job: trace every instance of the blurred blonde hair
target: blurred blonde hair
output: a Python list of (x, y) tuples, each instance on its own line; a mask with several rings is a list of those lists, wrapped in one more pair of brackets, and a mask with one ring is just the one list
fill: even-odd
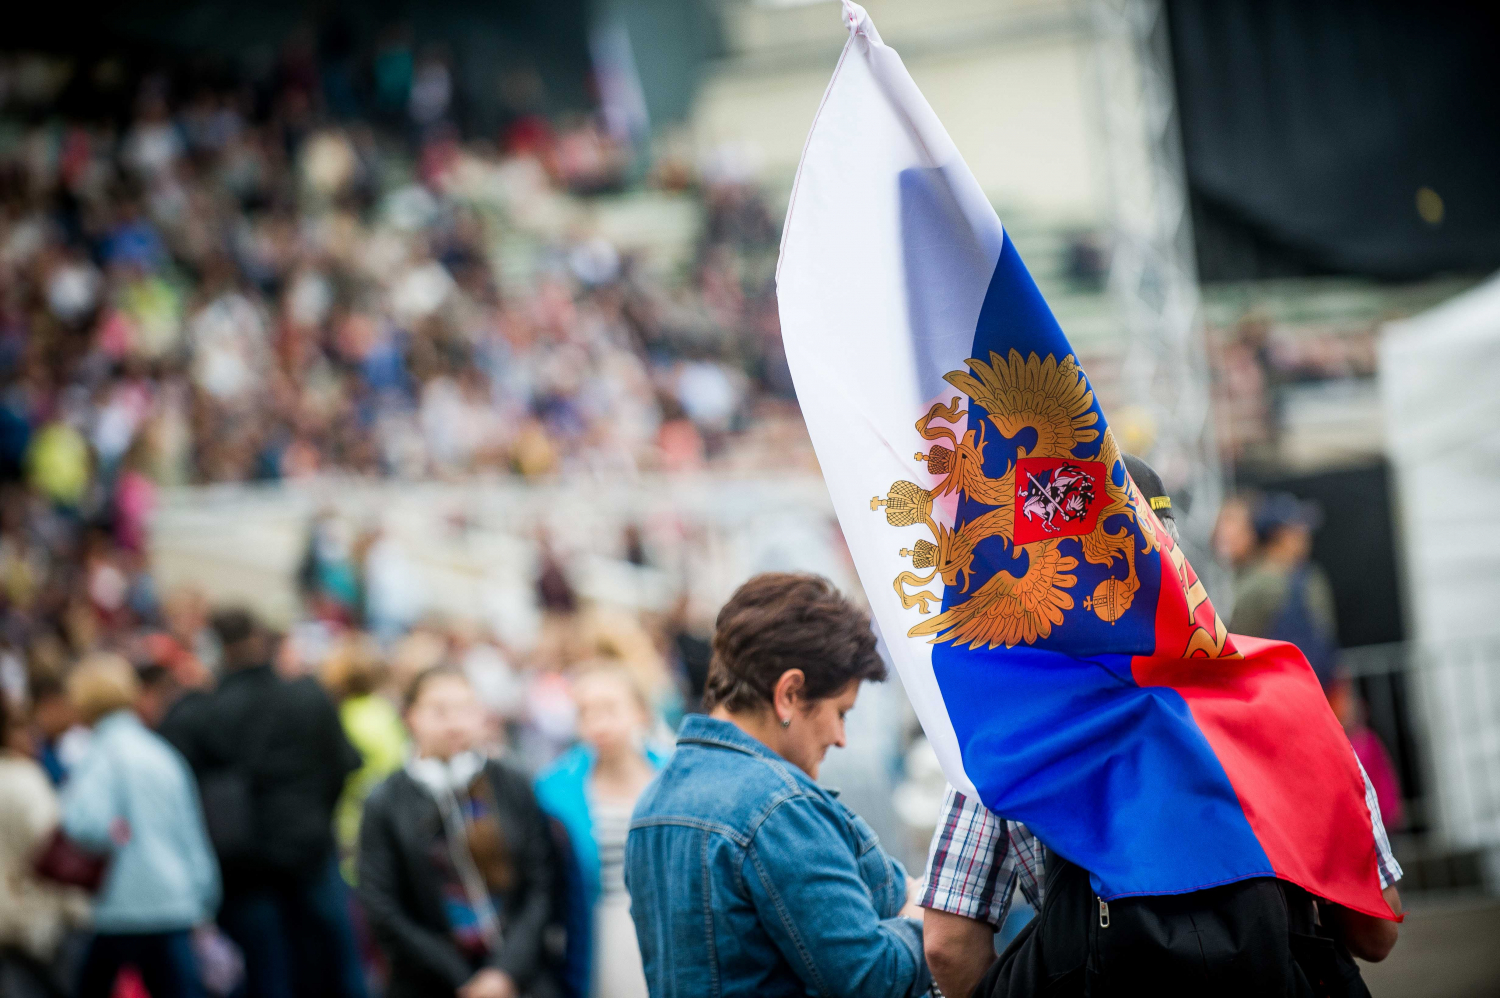
[(623, 612), (595, 608), (576, 621), (569, 636), (571, 643), (569, 659), (574, 674), (589, 665), (616, 665), (629, 675), (633, 686), (650, 704), (665, 693), (671, 682), (665, 663), (648, 632), (637, 617)]
[(392, 648), (389, 658), (389, 668), (387, 680), (399, 700), (417, 677), (444, 662), (447, 656), (447, 640), (429, 631), (419, 630), (406, 635)]
[(91, 726), (105, 716), (116, 711), (134, 707), (140, 690), (139, 680), (134, 669), (124, 657), (116, 653), (96, 652), (83, 658), (68, 677), (66, 682), (67, 694), (83, 724)]
[(620, 662), (606, 659), (592, 659), (579, 664), (571, 676), (571, 683), (575, 690), (585, 682), (596, 679), (611, 679), (620, 682), (630, 698), (638, 705), (649, 724), (653, 711), (646, 688), (637, 675), (630, 667)]
[(321, 681), (339, 700), (361, 696), (374, 692), (384, 682), (387, 670), (377, 642), (367, 634), (355, 633), (340, 638), (325, 659), (321, 669)]

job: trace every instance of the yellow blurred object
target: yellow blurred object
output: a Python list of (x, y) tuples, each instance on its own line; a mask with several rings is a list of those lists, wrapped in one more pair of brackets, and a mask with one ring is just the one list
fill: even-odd
[(516, 438), (513, 449), (513, 458), (516, 469), (527, 478), (535, 478), (547, 475), (556, 469), (558, 458), (557, 449), (540, 422), (531, 419), (522, 428)]
[(1417, 212), (1424, 222), (1432, 226), (1438, 226), (1443, 222), (1445, 215), (1445, 206), (1443, 198), (1430, 187), (1422, 186), (1416, 192), (1415, 199)]
[(32, 441), (27, 457), (30, 483), (59, 505), (75, 506), (81, 501), (90, 481), (90, 455), (88, 445), (83, 435), (75, 428), (65, 422), (54, 422), (42, 429)]
[(1155, 441), (1157, 433), (1155, 421), (1149, 411), (1138, 405), (1126, 405), (1114, 409), (1111, 414), (1110, 427), (1124, 452), (1139, 455), (1149, 453)]

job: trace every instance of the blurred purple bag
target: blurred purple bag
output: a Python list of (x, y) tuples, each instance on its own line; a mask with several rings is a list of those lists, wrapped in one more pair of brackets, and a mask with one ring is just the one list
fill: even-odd
[(93, 894), (99, 891), (108, 869), (109, 856), (87, 851), (69, 838), (60, 827), (55, 828), (33, 861), (33, 870), (39, 878), (81, 888)]

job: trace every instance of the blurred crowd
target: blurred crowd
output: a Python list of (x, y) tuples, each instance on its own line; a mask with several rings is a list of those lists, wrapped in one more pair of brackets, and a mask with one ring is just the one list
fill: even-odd
[[(227, 995), (431, 994), (439, 985), (465, 995), (631, 995), (641, 973), (619, 867), (630, 808), (669, 746), (671, 726), (702, 694), (708, 643), (676, 615), (617, 614), (580, 601), (559, 561), (547, 555), (535, 579), (536, 599), (546, 612), (540, 642), (523, 654), (474, 625), (432, 617), (383, 643), (369, 633), (358, 601), (334, 611), (326, 587), (304, 587), (306, 620), (288, 633), (273, 632), (244, 610), (211, 608), (192, 591), (173, 594), (170, 624), (140, 619), (96, 632), (92, 647), (57, 646), (55, 660), (15, 654), (0, 716), (4, 745), (0, 755), (0, 982), (7, 995)], [(517, 991), (459, 987), (498, 960)], [(457, 940), (447, 957), (414, 947), (412, 919), (431, 921), (426, 939)], [(431, 861), (434, 849), (479, 863), (473, 871), (442, 858), (413, 885), (401, 879)], [(454, 814), (422, 811), (454, 794)], [(510, 788), (488, 803), (478, 785)], [(413, 891), (435, 908), (408, 911)], [(504, 944), (487, 934), (486, 920), (504, 928)], [(382, 801), (376, 819), (365, 813), (372, 792)]]
[(777, 233), (761, 194), (732, 155), (717, 157), (700, 172), (664, 154), (647, 179), (657, 192), (690, 201), (702, 228), (688, 260), (660, 265), (595, 233), (576, 193), (619, 190), (634, 153), (591, 119), (555, 130), (543, 117), (521, 115), (499, 135), (461, 141), (432, 76), (442, 60), (421, 63), (404, 83), (412, 114), (405, 133), (326, 121), (318, 78), (288, 55), (271, 98), (157, 75), (144, 77), (128, 123), (50, 121), (0, 130), (0, 378), (4, 388), (0, 464), (25, 471), (52, 500), (77, 507), (130, 471), (156, 482), (268, 480), (332, 469), (418, 478), (495, 469), (527, 474), (695, 466), (722, 454), (733, 433), (790, 397), (770, 283)]
[[(26, 74), (0, 69), (0, 283), (0, 835), (0, 993), (60, 994), (352, 994), (393, 975), (421, 993), (437, 957), (412, 964), (403, 914), (352, 901), (364, 797), (408, 764), (413, 736), (464, 742), (450, 754), (514, 760), (520, 813), (537, 813), (530, 778), (549, 805), (529, 868), (497, 861), (487, 896), (526, 903), (520, 884), (555, 870), (544, 917), (507, 975), (519, 993), (481, 978), (464, 995), (585, 993), (593, 951), (627, 963), (615, 909), (585, 957), (594, 904), (619, 899), (608, 850), (646, 769), (651, 739), (701, 695), (708, 645), (679, 615), (611, 615), (582, 605), (558, 560), (544, 552), (535, 595), (545, 615), (540, 642), (522, 653), (472, 625), (431, 618), (393, 628), (367, 600), (364, 550), (333, 555), (316, 525), (300, 577), (307, 621), (282, 635), (191, 590), (159, 591), (151, 572), (149, 527), (159, 488), (186, 483), (273, 481), (329, 472), (420, 479), (506, 472), (539, 479), (787, 462), (799, 432), (771, 291), (777, 229), (750, 172), (731, 153), (699, 167), (667, 154), (654, 159), (592, 117), (558, 125), (534, 113), (514, 114), (497, 134), (463, 136), (454, 123), (450, 69), (439, 51), (417, 55), (386, 46), (364, 109), (312, 49), (289, 46), (266, 84), (150, 73), (137, 80), (128, 116), (67, 119), (12, 112)], [(699, 229), (683, 261), (611, 241), (592, 224), (591, 199), (635, 197), (688, 205)], [(475, 953), (495, 954), (485, 921), (523, 916), (464, 905), (474, 870), (446, 868), (432, 895), (449, 916), (473, 919)], [(419, 686), (441, 701), (427, 729), (409, 696)], [(459, 816), (455, 836), (492, 818), (483, 807)], [(304, 816), (257, 830), (248, 812)], [(271, 717), (283, 734), (248, 732), (250, 715)]]

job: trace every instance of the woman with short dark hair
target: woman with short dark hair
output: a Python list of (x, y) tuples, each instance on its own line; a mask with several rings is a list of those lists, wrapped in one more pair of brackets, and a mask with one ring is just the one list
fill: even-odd
[(689, 716), (679, 733), (677, 751), (636, 807), (627, 846), (626, 879), (651, 994), (796, 995), (815, 993), (832, 998), (898, 998), (923, 994), (931, 982), (922, 954), (920, 910), (910, 904), (911, 883), (899, 863), (885, 853), (867, 824), (814, 782), (828, 747), (844, 744), (844, 716), (855, 704), (861, 682), (887, 678), (867, 616), (818, 576), (770, 573), (753, 577), (734, 594), (718, 616), (704, 704), (709, 716)]

